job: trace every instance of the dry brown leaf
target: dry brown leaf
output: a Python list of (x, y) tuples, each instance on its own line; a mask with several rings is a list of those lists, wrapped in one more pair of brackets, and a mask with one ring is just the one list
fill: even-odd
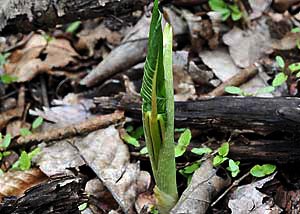
[(213, 198), (218, 195), (221, 191), (231, 183), (231, 180), (229, 176), (225, 177), (225, 176), (221, 177), (217, 175), (217, 171), (213, 166), (212, 162), (208, 159), (202, 163), (200, 168), (195, 172), (192, 178), (191, 182), (186, 190), (185, 190), (177, 203), (170, 213), (173, 214), (190, 213), (205, 214)]
[(2, 197), (11, 196), (20, 196), (28, 189), (46, 180), (48, 178), (38, 169), (31, 169), (27, 171), (10, 171), (1, 176), (0, 177), (0, 201), (4, 198)]
[(53, 68), (61, 68), (66, 66), (70, 63), (74, 63), (77, 62), (76, 58), (80, 58), (78, 54), (71, 45), (69, 41), (65, 39), (61, 39), (57, 38), (52, 40), (48, 43), (48, 44), (44, 52), (42, 53), (46, 54), (46, 59), (45, 57), (44, 63), (52, 69)]
[(263, 187), (265, 183), (272, 180), (274, 178), (275, 174), (272, 175), (259, 181), (246, 185), (238, 187), (231, 196), (231, 201), (230, 199), (228, 205), (232, 212), (232, 214), (262, 214), (260, 213), (269, 214), (278, 214), (282, 212), (282, 209), (275, 204), (274, 203), (273, 199), (262, 193), (258, 191), (258, 189)]
[(230, 31), (223, 36), (224, 43), (228, 45), (230, 54), (235, 64), (243, 68), (249, 67), (255, 62), (263, 56), (264, 56), (266, 52), (270, 51), (272, 44), (271, 45), (272, 40), (270, 35), (269, 28), (265, 20), (261, 20), (253, 29), (245, 30), (245, 31), (235, 27)]
[(150, 184), (151, 178), (148, 172), (140, 171), (139, 163), (130, 163), (130, 156), (128, 148), (120, 138), (117, 130), (112, 125), (110, 127), (93, 132), (83, 138), (73, 138), (72, 140), (55, 142), (55, 144), (41, 148), (41, 152), (33, 159), (45, 174), (50, 175), (58, 173), (65, 173), (67, 168), (73, 168), (85, 164), (89, 165), (107, 188), (121, 207), (125, 213), (132, 213), (136, 196), (141, 192), (147, 190)]
[(79, 155), (77, 150), (68, 142), (71, 140), (63, 140), (58, 142), (57, 142), (48, 146), (41, 144), (39, 146), (41, 150), (38, 155), (33, 158), (33, 162), (37, 164), (40, 168), (40, 170), (48, 176), (52, 176), (58, 174), (66, 174), (73, 175), (72, 171), (70, 171), (70, 169), (78, 167), (84, 165), (85, 163)]
[[(53, 39), (47, 42), (43, 35), (38, 34), (34, 34), (29, 40), (24, 47), (25, 48), (15, 50), (9, 59), (9, 63), (5, 64), (4, 68), (6, 73), (12, 76), (17, 78), (17, 82), (24, 82), (32, 80), (37, 74), (44, 72), (48, 72), (52, 69), (57, 68), (61, 68), (66, 66), (70, 63), (75, 63), (78, 61), (75, 59), (80, 57), (73, 48), (68, 40), (62, 39)], [(45, 58), (41, 58), (41, 54), (45, 54)]]
[(79, 49), (88, 49), (88, 56), (93, 56), (94, 52), (94, 49), (97, 43), (100, 39), (106, 39), (110, 44), (117, 45), (121, 42), (122, 35), (118, 32), (109, 30), (102, 22), (101, 24), (94, 28), (88, 28), (83, 30), (78, 34), (79, 40), (76, 46)]
[(290, 32), (286, 34), (281, 40), (277, 40), (272, 43), (272, 47), (277, 50), (290, 50), (296, 47), (297, 47), (297, 42), (298, 42), (300, 37), (300, 33), (294, 33)]
[[(141, 174), (139, 163), (129, 163), (130, 159), (130, 156), (128, 148), (120, 138), (117, 130), (112, 125), (110, 127), (91, 133), (80, 141), (76, 141), (74, 145), (77, 147), (81, 155), (109, 190), (122, 209), (126, 213), (134, 213), (133, 209), (136, 196), (141, 189), (138, 184)], [(143, 188), (145, 191), (146, 187)]]
[(228, 52), (225, 48), (218, 48), (218, 49), (211, 51), (206, 51), (200, 52), (199, 56), (200, 56), (204, 63), (205, 64), (212, 69), (214, 73), (221, 81), (225, 81), (237, 74), (240, 70), (234, 63), (231, 57)]

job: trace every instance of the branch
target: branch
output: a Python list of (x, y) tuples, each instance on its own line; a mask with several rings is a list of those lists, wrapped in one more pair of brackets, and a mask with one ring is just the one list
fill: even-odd
[(2, 0), (0, 7), (0, 32), (4, 33), (9, 32), (9, 33), (17, 31), (20, 32), (28, 32), (35, 29), (41, 28), (52, 27), (58, 24), (66, 23), (74, 21), (104, 16), (120, 16), (142, 8), (146, 4), (147, 0), (70, 0)]

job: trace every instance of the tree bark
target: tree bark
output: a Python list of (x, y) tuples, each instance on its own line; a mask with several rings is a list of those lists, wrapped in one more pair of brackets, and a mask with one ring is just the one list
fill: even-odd
[(145, 0), (71, 0), (2, 0), (0, 7), (0, 32), (4, 33), (17, 32), (28, 32), (35, 29), (55, 26), (55, 24), (72, 22), (72, 21), (92, 18), (104, 16), (120, 16), (142, 8), (148, 2)]
[[(202, 130), (216, 128), (224, 128), (228, 130), (247, 130), (262, 133), (268, 133), (276, 131), (287, 132), (294, 134), (300, 134), (300, 98), (284, 97), (269, 98), (249, 97), (217, 97), (215, 98), (202, 100), (183, 102), (175, 102), (175, 126), (180, 127), (189, 127), (198, 128)], [(111, 99), (104, 100), (105, 98), (96, 99), (98, 106), (98, 110), (106, 110), (121, 109), (125, 111), (125, 115), (141, 120), (141, 103), (139, 99), (133, 99), (127, 96), (115, 100)]]

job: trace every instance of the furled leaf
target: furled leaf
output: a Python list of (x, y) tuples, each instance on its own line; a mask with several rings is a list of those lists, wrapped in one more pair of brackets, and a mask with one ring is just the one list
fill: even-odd
[[(144, 68), (144, 73), (141, 91), (141, 95), (143, 100), (143, 113), (152, 110), (157, 110), (158, 113), (164, 113), (165, 111), (164, 107), (160, 103), (164, 100), (162, 100), (165, 96), (164, 84), (163, 59), (163, 37), (162, 28), (161, 24), (162, 16), (158, 8), (158, 2), (155, 0), (150, 27), (149, 36), (148, 47), (148, 51)], [(152, 100), (158, 104), (151, 106)], [(151, 109), (156, 108), (158, 109)]]

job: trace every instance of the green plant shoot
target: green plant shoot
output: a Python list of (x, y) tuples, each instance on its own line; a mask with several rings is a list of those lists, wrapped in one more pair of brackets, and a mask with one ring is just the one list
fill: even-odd
[(174, 145), (174, 102), (173, 85), (172, 62), (172, 27), (167, 23), (163, 33), (161, 23), (162, 16), (158, 7), (158, 0), (155, 0), (150, 27), (148, 45), (148, 50), (144, 70), (144, 74), (141, 92), (142, 102), (142, 107), (143, 125), (147, 148), (149, 155), (156, 185), (154, 190), (158, 208), (162, 214), (169, 213), (170, 209), (174, 206), (178, 198), (176, 179), (176, 171)]

